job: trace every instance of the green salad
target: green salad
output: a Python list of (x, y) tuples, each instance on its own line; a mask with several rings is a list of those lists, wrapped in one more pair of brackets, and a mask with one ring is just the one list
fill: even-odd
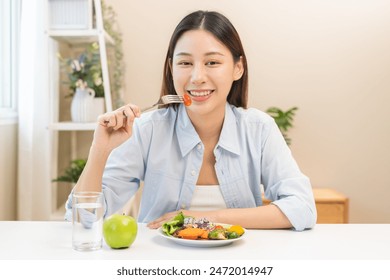
[(166, 234), (170, 236), (178, 229), (182, 227), (184, 225), (184, 221), (185, 217), (181, 211), (179, 214), (174, 217), (174, 218), (167, 222), (162, 225), (162, 231)]

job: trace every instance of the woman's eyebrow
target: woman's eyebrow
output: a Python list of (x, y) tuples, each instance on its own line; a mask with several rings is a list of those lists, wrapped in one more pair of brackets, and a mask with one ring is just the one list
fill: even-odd
[(175, 56), (191, 56), (191, 54), (189, 53), (184, 52), (180, 52), (180, 53), (175, 54)]
[(204, 55), (208, 56), (217, 55), (223, 56), (225, 55), (219, 52), (215, 51), (213, 52), (209, 52)]
[[(225, 55), (221, 53), (216, 51), (212, 51), (214, 52), (209, 52), (205, 53), (205, 56), (209, 56), (216, 55), (224, 56)], [(176, 56), (193, 56), (189, 53), (184, 52), (180, 52), (176, 54), (174, 55)]]

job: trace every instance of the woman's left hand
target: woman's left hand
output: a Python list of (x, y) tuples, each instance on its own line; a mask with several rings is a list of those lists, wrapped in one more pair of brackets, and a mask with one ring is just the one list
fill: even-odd
[(191, 216), (195, 218), (199, 215), (196, 214), (200, 212), (196, 212), (184, 210), (178, 210), (180, 211), (176, 211), (165, 213), (164, 215), (157, 219), (147, 224), (148, 227), (152, 229), (156, 229), (160, 227), (166, 222), (170, 220), (176, 216), (181, 212), (186, 216)]
[[(164, 215), (157, 219), (147, 224), (148, 227), (152, 229), (156, 229), (160, 227), (166, 222), (170, 220), (178, 214), (181, 212), (179, 211), (175, 211), (173, 212), (169, 212), (164, 214)], [(184, 215), (184, 212), (183, 213)]]

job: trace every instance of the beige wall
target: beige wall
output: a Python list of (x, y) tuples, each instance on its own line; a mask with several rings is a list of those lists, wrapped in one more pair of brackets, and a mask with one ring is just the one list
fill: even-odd
[(0, 220), (16, 220), (16, 199), (17, 177), (17, 144), (18, 140), (17, 135), (17, 130), (18, 128), (16, 124), (0, 124)]
[[(178, 22), (188, 12), (199, 9), (219, 10), (229, 17), (240, 33), (249, 59), (250, 91), (250, 106), (264, 110), (272, 105), (286, 109), (293, 106), (299, 107), (295, 122), (295, 127), (290, 134), (293, 142), (291, 148), (302, 169), (311, 179), (314, 187), (332, 187), (346, 194), (350, 199), (350, 221), (354, 223), (390, 223), (390, 208), (387, 203), (390, 192), (390, 119), (388, 115), (390, 100), (390, 2), (385, 0), (363, 1), (343, 0), (317, 1), (278, 1), (202, 0), (194, 1), (170, 0), (164, 1), (152, 0), (139, 1), (105, 0), (117, 11), (119, 24), (124, 35), (125, 60), (127, 65), (125, 99), (145, 107), (158, 97), (161, 82), (163, 61), (170, 35)], [(17, 125), (0, 126), (0, 220), (13, 220), (16, 216)], [(81, 135), (80, 143), (84, 138), (85, 146), (81, 148), (84, 154), (88, 149), (91, 135)], [(62, 147), (68, 147), (66, 139)]]
[(163, 60), (171, 33), (180, 19), (190, 11), (201, 9), (217, 10), (229, 17), (240, 33), (249, 61), (250, 89), (250, 106), (264, 110), (272, 105), (286, 109), (293, 106), (299, 107), (295, 122), (295, 127), (290, 134), (293, 142), (291, 149), (302, 169), (311, 179), (314, 187), (332, 187), (346, 194), (350, 199), (350, 221), (354, 223), (390, 223), (390, 210), (388, 199), (390, 195), (390, 119), (388, 113), (390, 99), (390, 2), (385, 0), (363, 1), (344, 0), (318, 1), (235, 1), (202, 0), (192, 1), (173, 0), (161, 1), (139, 1), (105, 0), (117, 11), (119, 24), (123, 33), (125, 56), (127, 66), (125, 100), (144, 106), (150, 104), (158, 97), (161, 81)]

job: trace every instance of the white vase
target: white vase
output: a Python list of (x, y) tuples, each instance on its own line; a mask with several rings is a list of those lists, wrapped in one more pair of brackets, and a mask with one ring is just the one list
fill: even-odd
[(98, 116), (105, 113), (105, 101), (104, 97), (95, 97), (93, 100), (93, 107), (90, 113), (90, 119), (93, 121), (97, 121)]
[(88, 88), (82, 89), (81, 88), (77, 88), (72, 100), (71, 107), (71, 118), (73, 122), (91, 122), (96, 121), (96, 118), (92, 119), (92, 113), (94, 106), (93, 100), (94, 100), (95, 93), (92, 89)]

